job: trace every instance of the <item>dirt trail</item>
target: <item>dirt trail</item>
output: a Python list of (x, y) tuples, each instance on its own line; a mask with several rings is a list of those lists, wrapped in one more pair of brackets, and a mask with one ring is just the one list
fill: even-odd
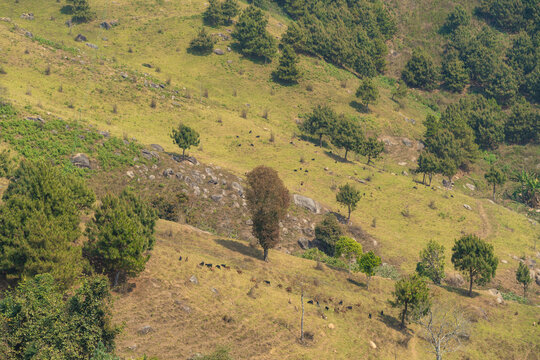
[(490, 236), (492, 232), (492, 226), (490, 222), (486, 212), (481, 202), (477, 201), (476, 203), (478, 208), (478, 212), (482, 221), (482, 227), (478, 233), (479, 236), (484, 239)]

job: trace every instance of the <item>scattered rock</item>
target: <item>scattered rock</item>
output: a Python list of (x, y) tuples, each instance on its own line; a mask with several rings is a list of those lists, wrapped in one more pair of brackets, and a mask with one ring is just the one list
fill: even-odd
[(135, 351), (137, 349), (137, 345), (136, 344), (132, 344), (132, 345), (127, 346), (127, 349), (131, 351)]
[(81, 168), (85, 168), (90, 169), (91, 167), (89, 158), (85, 154), (81, 153), (78, 153), (71, 157), (71, 163), (76, 167)]
[(370, 339), (369, 344), (372, 349), (376, 349), (377, 348), (376, 344), (372, 341)]
[(163, 171), (163, 176), (168, 178), (173, 176), (175, 175), (174, 171), (170, 168), (167, 168), (167, 169)]
[(215, 288), (212, 287), (210, 290), (211, 290), (211, 292), (217, 295), (219, 295), (219, 291)]
[(129, 178), (133, 179), (135, 175), (134, 176), (134, 172), (130, 170), (131, 171), (127, 171), (126, 174)]
[(75, 41), (80, 42), (86, 42), (87, 40), (86, 36), (82, 35), (83, 34), (79, 34), (75, 37)]
[(222, 200), (223, 196), (218, 194), (216, 195), (212, 195), (211, 198), (213, 201), (218, 202)]
[(402, 175), (407, 176), (410, 174), (406, 171), (404, 169), (402, 172)]
[(158, 159), (159, 159), (159, 154), (158, 156), (157, 152), (148, 150), (149, 149), (142, 149), (141, 152), (143, 157), (148, 160), (152, 160), (153, 158)]
[(150, 145), (155, 151), (162, 152), (164, 151), (164, 149), (161, 145), (157, 144), (152, 144)]
[(33, 34), (31, 32), (27, 31), (25, 32), (25, 36), (30, 37), (28, 38), (33, 38)]
[(149, 180), (155, 180), (155, 176), (153, 175), (151, 175), (147, 178), (149, 178)]
[(243, 196), (244, 190), (242, 186), (237, 182), (232, 182), (231, 185), (232, 188), (237, 191), (239, 196)]
[(86, 45), (87, 46), (94, 49), (98, 49), (98, 46), (94, 44), (90, 43), (87, 42)]
[(403, 144), (408, 147), (412, 147), (413, 144), (411, 140), (407, 138), (403, 138), (402, 141)]
[(305, 250), (309, 248), (309, 240), (305, 238), (300, 238), (298, 241), (299, 246), (303, 249)]
[(110, 30), (111, 29), (113, 25), (111, 23), (107, 22), (102, 22), (100, 25), (100, 27), (106, 30)]
[(329, 329), (334, 329), (335, 327), (336, 326), (332, 323), (328, 324), (328, 326)]
[(150, 64), (148, 63), (143, 63), (142, 66), (145, 67), (149, 68), (153, 68), (154, 67)]
[(502, 261), (501, 259), (501, 263), (506, 264), (508, 263), (508, 261), (503, 259)]
[(215, 49), (214, 52), (216, 55), (223, 55), (225, 54), (223, 50), (221, 49)]
[(108, 138), (110, 137), (110, 133), (106, 131), (99, 131), (98, 133), (103, 136), (103, 137)]
[(447, 188), (453, 188), (451, 187), (455, 184), (453, 182), (446, 179), (443, 179), (442, 182), (443, 186), (445, 186)]
[(472, 210), (471, 206), (470, 206), (467, 204), (463, 204), (463, 207), (468, 210)]
[(197, 196), (199, 196), (201, 193), (201, 191), (199, 187), (197, 186), (193, 186), (194, 195)]
[(233, 60), (227, 60), (227, 64), (232, 64), (233, 62)]
[(398, 165), (402, 166), (406, 166), (407, 164), (407, 162), (399, 162)]
[(465, 187), (472, 191), (475, 191), (476, 189), (475, 185), (468, 183), (464, 185), (466, 186)]
[(34, 20), (34, 14), (32, 13), (23, 13), (20, 17), (21, 19), (30, 20)]
[(153, 331), (153, 328), (151, 326), (147, 325), (145, 325), (136, 332), (141, 335), (145, 335)]
[(37, 117), (26, 117), (26, 120), (37, 122), (43, 124), (45, 124), (45, 120), (39, 116), (35, 116)]
[(445, 282), (449, 285), (453, 287), (460, 287), (464, 284), (464, 280), (462, 276), (460, 274), (456, 273), (452, 274), (450, 274), (445, 278)]
[(296, 205), (307, 209), (316, 214), (318, 214), (321, 212), (320, 205), (314, 200), (308, 197), (303, 196), (298, 194), (294, 194), (293, 196), (293, 200)]
[(199, 283), (197, 277), (194, 275), (192, 275), (189, 280), (192, 283), (196, 285), (200, 284)]

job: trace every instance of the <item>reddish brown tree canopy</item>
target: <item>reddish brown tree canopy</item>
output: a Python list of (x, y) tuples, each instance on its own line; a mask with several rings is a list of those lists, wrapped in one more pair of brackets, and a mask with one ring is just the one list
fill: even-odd
[(289, 192), (274, 169), (264, 166), (258, 166), (247, 174), (248, 187), (246, 192), (246, 196), (252, 216), (253, 226), (253, 234), (258, 240), (264, 251), (264, 259), (267, 260), (268, 253), (268, 249), (273, 248), (279, 241), (279, 222), (285, 217), (290, 199)]

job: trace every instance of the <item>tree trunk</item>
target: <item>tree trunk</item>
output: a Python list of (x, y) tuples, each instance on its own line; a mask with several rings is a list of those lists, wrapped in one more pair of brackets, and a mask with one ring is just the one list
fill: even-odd
[(115, 279), (114, 284), (115, 287), (118, 286), (119, 279), (120, 273), (120, 271), (117, 271), (115, 275)]
[(403, 312), (402, 310), (401, 327), (404, 328), (405, 326), (405, 319), (408, 308), (408, 303), (405, 303), (405, 306)]
[(431, 174), (429, 174), (429, 185), (427, 186), (431, 186), (432, 178), (433, 175)]
[(321, 133), (319, 136), (319, 147), (323, 148), (322, 147), (322, 139), (323, 135)]
[(369, 284), (371, 277), (372, 276), (367, 276), (366, 286), (366, 290), (369, 290)]
[(426, 173), (423, 174), (423, 180), (422, 182), (425, 186), (426, 184), (426, 180), (425, 182), (426, 178)]
[(185, 148), (183, 148), (182, 158), (184, 159), (185, 157)]
[(442, 355), (441, 351), (440, 346), (438, 343), (435, 348), (436, 358), (436, 360), (442, 360)]
[(349, 204), (348, 209), (348, 217), (347, 222), (349, 225), (350, 221), (351, 213), (351, 208)]
[(470, 271), (470, 281), (468, 295), (470, 297), (472, 297), (472, 293), (473, 279), (472, 271)]
[(372, 161), (371, 160), (371, 155), (368, 155), (368, 160), (367, 164), (369, 165)]
[(301, 317), (301, 335), (300, 340), (303, 341), (304, 339), (304, 301), (303, 303), (304, 295), (303, 289), (302, 287), (301, 296), (302, 316)]
[(493, 184), (493, 201), (495, 202), (496, 185), (497, 184)]
[(345, 151), (346, 149), (344, 159), (346, 162), (347, 160), (348, 149), (346, 147)]
[(526, 294), (528, 285), (526, 284), (524, 284), (524, 293), (523, 297), (526, 298)]
[(263, 260), (266, 262), (270, 261), (268, 259), (268, 250), (269, 249), (265, 248), (263, 250)]

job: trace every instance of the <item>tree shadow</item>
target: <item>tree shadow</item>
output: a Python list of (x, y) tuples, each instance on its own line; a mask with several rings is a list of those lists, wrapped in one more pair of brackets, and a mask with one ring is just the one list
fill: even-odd
[(213, 49), (209, 50), (198, 50), (190, 47), (187, 49), (187, 53), (191, 55), (198, 56), (207, 56), (213, 53)]
[[(317, 137), (311, 136), (307, 134), (300, 134), (299, 137), (300, 140), (309, 142), (318, 147), (319, 147), (319, 138)], [(328, 142), (323, 139), (322, 142), (322, 148), (329, 148), (329, 146)]]
[(406, 327), (402, 327), (401, 325), (401, 321), (398, 319), (392, 316), (385, 314), (381, 315), (380, 313), (377, 317), (379, 321), (380, 321), (390, 328), (400, 332), (404, 334), (409, 334), (412, 332)]
[(246, 54), (242, 52), (242, 50), (241, 46), (237, 42), (233, 42), (233, 43), (229, 45), (231, 49), (240, 54), (245, 58), (258, 65), (267, 65), (271, 63), (273, 59), (270, 59), (263, 57), (252, 55)]
[(347, 278), (347, 281), (352, 284), (364, 289), (368, 288), (366, 287), (368, 286), (364, 283), (358, 281), (351, 278)]
[(355, 100), (353, 100), (348, 104), (357, 111), (361, 113), (369, 113), (369, 111), (368, 107), (362, 104)]
[(344, 163), (351, 163), (353, 162), (349, 160), (345, 160), (345, 158), (339, 155), (334, 153), (331, 151), (325, 151), (325, 154), (337, 162)]
[(450, 292), (452, 292), (459, 295), (471, 298), (475, 298), (476, 297), (481, 295), (473, 290), (475, 289), (473, 289), (472, 294), (473, 295), (469, 297), (468, 293), (468, 289), (458, 288), (447, 285), (440, 285), (441, 287)]
[(259, 260), (263, 260), (263, 252), (258, 249), (253, 248), (249, 246), (238, 241), (229, 240), (221, 239), (216, 239), (215, 242), (224, 247), (230, 250), (235, 251), (244, 255), (252, 257)]

